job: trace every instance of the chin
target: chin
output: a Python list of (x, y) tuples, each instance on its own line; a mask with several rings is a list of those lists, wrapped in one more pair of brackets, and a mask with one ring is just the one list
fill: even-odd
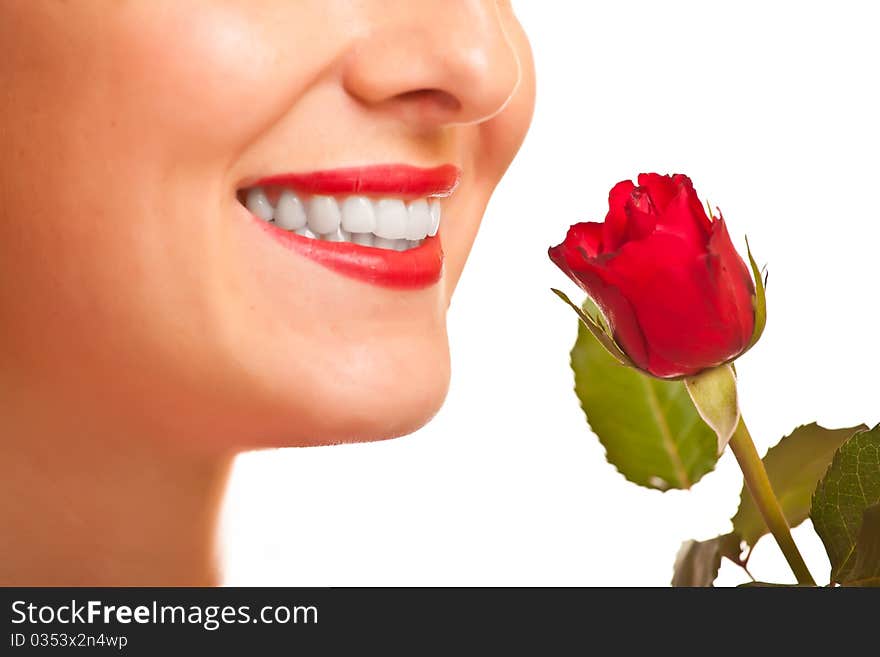
[(444, 328), (431, 335), (398, 336), (374, 343), (333, 349), (326, 359), (313, 359), (304, 370), (302, 361), (290, 362), (287, 369), (282, 363), (273, 373), (274, 385), (265, 384), (265, 388), (290, 390), (291, 394), (263, 396), (267, 404), (256, 404), (260, 409), (253, 412), (263, 430), (239, 447), (246, 449), (316, 446), (387, 440), (412, 433), (426, 424), (440, 409), (448, 391), (450, 375), (450, 358), (446, 333)]

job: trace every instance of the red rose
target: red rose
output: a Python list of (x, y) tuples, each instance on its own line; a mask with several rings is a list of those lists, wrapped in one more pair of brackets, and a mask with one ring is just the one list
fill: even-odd
[(638, 368), (663, 379), (687, 375), (733, 360), (749, 347), (755, 327), (755, 288), (748, 268), (733, 246), (723, 219), (708, 217), (687, 175), (639, 174), (637, 187), (630, 181), (619, 182), (609, 193), (609, 211), (603, 223), (589, 222), (572, 225), (563, 243), (549, 250), (550, 258), (599, 305), (608, 322), (616, 342)]

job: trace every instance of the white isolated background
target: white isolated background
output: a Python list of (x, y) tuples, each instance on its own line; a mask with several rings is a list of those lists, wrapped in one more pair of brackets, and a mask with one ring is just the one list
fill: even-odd
[[(223, 537), (228, 585), (668, 585), (679, 543), (727, 532), (739, 500), (741, 477), (730, 452), (691, 490), (662, 493), (631, 485), (607, 462), (574, 397), (568, 355), (577, 331), (576, 317), (548, 290), (553, 285), (583, 297), (546, 258), (546, 248), (562, 239), (570, 222), (603, 219), (611, 184), (644, 171), (689, 173), (702, 197), (721, 207), (738, 248), (747, 233), (757, 260), (769, 266), (768, 325), (761, 343), (738, 363), (742, 407), (761, 453), (796, 426), (816, 420), (828, 428), (880, 422), (880, 307), (878, 303), (880, 196), (877, 6), (875, 2), (707, 2), (614, 0), (606, 2), (520, 0), (514, 6), (532, 42), (537, 67), (538, 97), (534, 122), (523, 149), (497, 189), (448, 316), (454, 371), (446, 405), (429, 425), (412, 436), (382, 443), (252, 453), (239, 458), (227, 499)], [(757, 579), (794, 582), (771, 537), (763, 538), (749, 563)], [(825, 584), (830, 570), (821, 544), (807, 522), (793, 532), (816, 578)], [(746, 581), (737, 567), (724, 565), (718, 584)]]

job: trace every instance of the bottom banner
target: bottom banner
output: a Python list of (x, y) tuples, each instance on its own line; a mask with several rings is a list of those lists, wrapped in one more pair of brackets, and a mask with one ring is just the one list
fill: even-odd
[(470, 654), (477, 648), (536, 646), (525, 654), (557, 654), (578, 646), (584, 649), (609, 645), (628, 650), (638, 644), (663, 648), (686, 638), (692, 646), (702, 630), (714, 635), (735, 617), (738, 628), (751, 626), (765, 635), (782, 608), (804, 628), (812, 622), (834, 625), (833, 614), (852, 627), (861, 612), (867, 619), (877, 600), (870, 591), (819, 589), (744, 589), (727, 591), (704, 589), (527, 589), (397, 588), (393, 589), (225, 588), (208, 589), (180, 588), (0, 588), (4, 634), (0, 639), (0, 654), (17, 655), (74, 650), (63, 654), (188, 654), (192, 650), (256, 654), (340, 654), (341, 650), (403, 648), (407, 655), (442, 649), (449, 654)]

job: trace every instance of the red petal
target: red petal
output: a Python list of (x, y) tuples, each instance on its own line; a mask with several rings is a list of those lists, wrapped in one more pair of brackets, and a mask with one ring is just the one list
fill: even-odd
[(583, 258), (582, 251), (592, 258), (601, 252), (602, 224), (595, 222), (582, 222), (571, 226), (567, 232), (565, 241), (550, 250), (562, 254), (567, 260), (578, 261)]
[(689, 181), (685, 176), (677, 176), (680, 182), (677, 194), (669, 202), (664, 210), (657, 218), (657, 231), (673, 234), (693, 243), (704, 245), (711, 233), (712, 224), (707, 215)]
[(638, 186), (646, 188), (651, 197), (658, 212), (662, 212), (673, 198), (679, 193), (679, 185), (674, 181), (672, 176), (653, 173), (643, 173), (638, 175)]
[(630, 201), (632, 192), (636, 187), (630, 179), (618, 183), (612, 188), (609, 194), (609, 211), (606, 216), (603, 226), (603, 235), (602, 239), (603, 253), (615, 252), (625, 242), (628, 219), (626, 213), (626, 205)]
[(692, 219), (696, 222), (697, 226), (707, 235), (711, 232), (711, 226), (712, 222), (706, 212), (706, 208), (700, 199), (696, 191), (690, 178), (683, 174), (674, 174), (673, 179), (680, 187), (684, 192), (690, 206)]
[(591, 259), (585, 259), (573, 270), (569, 274), (579, 285), (598, 305), (614, 330), (614, 338), (638, 368), (647, 370), (649, 365), (648, 352), (642, 332), (631, 304), (616, 284), (612, 273), (599, 262)]
[(570, 227), (564, 241), (560, 244), (549, 249), (548, 254), (553, 262), (578, 284), (580, 282), (573, 276), (572, 267), (577, 267), (584, 261), (584, 253), (591, 257), (598, 255), (601, 247), (602, 224), (594, 222), (581, 222)]
[(626, 206), (627, 226), (625, 236), (625, 242), (643, 239), (649, 236), (654, 232), (657, 221), (656, 210), (650, 195), (645, 188), (637, 187), (632, 191), (629, 201)]
[(588, 256), (593, 257), (597, 256), (602, 250), (602, 224), (597, 222), (581, 222), (570, 227), (565, 240), (566, 244), (582, 248), (586, 252)]
[(617, 255), (606, 263), (621, 292), (631, 304), (648, 351), (648, 371), (660, 377), (671, 377), (691, 374), (726, 361), (741, 352), (740, 327), (720, 312), (711, 272), (706, 266), (706, 255), (701, 246), (669, 233), (657, 233), (645, 240), (626, 244)]
[(755, 313), (753, 302), (755, 288), (749, 269), (734, 247), (723, 219), (718, 219), (713, 223), (712, 232), (708, 246), (710, 267), (713, 271), (713, 277), (716, 283), (719, 306), (718, 312), (729, 323), (739, 328), (740, 345), (738, 352), (743, 351), (750, 343), (754, 329)]

